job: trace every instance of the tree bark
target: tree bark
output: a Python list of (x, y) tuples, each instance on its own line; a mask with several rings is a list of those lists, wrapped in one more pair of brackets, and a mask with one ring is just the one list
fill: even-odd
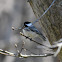
[[(39, 22), (41, 23), (41, 26), (45, 34), (49, 40), (51, 44), (52, 44), (62, 38), (62, 1), (60, 0), (56, 0), (55, 2), (48, 12), (43, 16)], [(28, 0), (31, 6), (36, 17), (38, 18), (42, 15), (40, 14), (44, 14), (42, 13), (49, 7), (53, 0)], [(58, 55), (59, 58), (61, 62), (62, 62), (62, 49)]]

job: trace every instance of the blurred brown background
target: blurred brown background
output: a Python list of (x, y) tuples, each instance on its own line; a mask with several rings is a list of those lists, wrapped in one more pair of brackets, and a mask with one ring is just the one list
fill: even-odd
[[(31, 54), (31, 52), (29, 52), (32, 51), (33, 52), (36, 54), (41, 54), (43, 52), (48, 52), (46, 51), (45, 50), (41, 48), (37, 48), (37, 46), (36, 48), (37, 44), (33, 42), (31, 42), (23, 37), (19, 34), (20, 30), (18, 31), (14, 31), (13, 32), (12, 27), (13, 25), (16, 29), (17, 28), (21, 27), (24, 21), (29, 21), (34, 22), (32, 21), (36, 20), (35, 16), (32, 10), (32, 9), (27, 1), (28, 0), (0, 0), (0, 49), (7, 50), (11, 52), (18, 53), (16, 52), (15, 43), (18, 44), (18, 49), (21, 50), (23, 41), (25, 41), (25, 47), (28, 49), (31, 51), (26, 51), (21, 52), (24, 54)], [(38, 58), (32, 58), (34, 57), (28, 58), (17, 58), (9, 56), (5, 56), (0, 54), (0, 62), (56, 62), (54, 61), (58, 62), (57, 59), (57, 58), (52, 57)], [(40, 23), (36, 23), (35, 25), (41, 32), (41, 28), (39, 24)]]

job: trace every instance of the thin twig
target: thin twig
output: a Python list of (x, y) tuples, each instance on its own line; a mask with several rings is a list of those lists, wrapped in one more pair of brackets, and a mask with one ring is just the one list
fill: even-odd
[(39, 21), (42, 17), (43, 16), (44, 16), (54, 3), (56, 0), (53, 0), (53, 1), (49, 7), (48, 7), (46, 11), (45, 9), (45, 11), (38, 19), (33, 22), (33, 24), (34, 24)]
[(6, 51), (5, 51), (1, 49), (0, 50), (0, 54), (11, 56), (14, 56), (15, 58), (16, 54)]
[(0, 50), (0, 54), (7, 55), (7, 56), (11, 56), (15, 57), (22, 58), (34, 57), (45, 57), (55, 55), (52, 53), (47, 53), (40, 55), (35, 55), (33, 54), (29, 55), (25, 55), (20, 53), (20, 55), (17, 55), (17, 54), (6, 51), (5, 51), (1, 49)]
[(25, 42), (23, 41), (22, 47), (20, 51), (21, 54), (22, 50), (25, 50), (26, 51), (25, 47), (24, 49)]
[(61, 43), (57, 43), (57, 44), (51, 48), (55, 48), (58, 47), (57, 51), (53, 53), (48, 53), (37, 55), (38, 54), (34, 54), (26, 55), (28, 54), (25, 55), (21, 53), (17, 54), (6, 51), (5, 51), (1, 49), (0, 50), (0, 54), (7, 55), (7, 56), (11, 56), (15, 57), (22, 58), (35, 57), (44, 57), (53, 56), (51, 55), (58, 56), (56, 55), (60, 52), (62, 45), (62, 41)]
[(40, 45), (48, 48), (51, 49), (51, 48), (38, 42), (37, 42), (31, 38), (27, 36), (25, 36), (21, 31), (20, 34), (31, 41), (32, 41)]
[[(21, 32), (20, 33), (21, 35), (26, 38), (29, 39), (29, 40), (34, 42), (42, 46), (46, 47), (50, 49), (55, 49), (59, 47), (59, 46), (62, 46), (62, 43), (62, 42), (56, 44), (51, 46), (47, 46), (43, 44), (37, 42), (31, 38), (26, 36)], [(61, 45), (60, 45), (60, 44), (61, 44)]]
[(20, 52), (17, 47), (18, 47), (16, 43), (15, 46), (17, 53), (21, 53)]
[(22, 28), (16, 28), (12, 27), (12, 30), (18, 31), (16, 30), (22, 30)]

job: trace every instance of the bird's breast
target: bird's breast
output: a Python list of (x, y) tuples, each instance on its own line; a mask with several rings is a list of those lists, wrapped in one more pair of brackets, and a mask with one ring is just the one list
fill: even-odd
[(29, 30), (27, 30), (23, 29), (23, 31), (24, 35), (29, 37), (34, 38), (38, 36), (36, 33)]

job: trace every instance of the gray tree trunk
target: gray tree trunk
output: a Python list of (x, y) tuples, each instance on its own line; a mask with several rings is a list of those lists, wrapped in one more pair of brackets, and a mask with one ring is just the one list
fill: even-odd
[[(53, 43), (53, 42), (57, 41), (62, 38), (62, 8), (61, 4), (62, 6), (62, 1), (60, 0), (56, 0), (55, 2), (48, 12), (43, 16), (39, 22), (41, 23), (41, 26), (45, 34), (49, 40), (52, 45)], [(33, 10), (33, 11), (37, 18), (42, 15), (40, 14), (44, 14), (43, 13), (49, 6), (52, 2), (54, 0), (29, 0), (29, 2)], [(62, 49), (58, 55), (58, 57), (61, 61), (62, 62)]]

